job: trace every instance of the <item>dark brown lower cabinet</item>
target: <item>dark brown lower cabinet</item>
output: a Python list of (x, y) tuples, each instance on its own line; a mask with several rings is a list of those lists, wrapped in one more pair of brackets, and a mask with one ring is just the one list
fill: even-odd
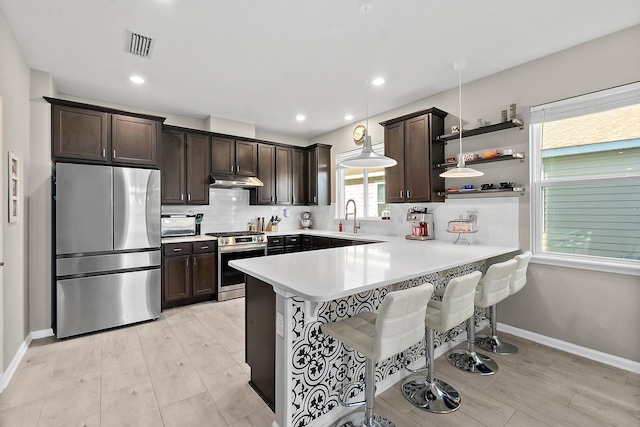
[(162, 309), (215, 299), (217, 276), (217, 254), (215, 244), (210, 242), (190, 242), (163, 244), (163, 260)]
[(245, 339), (245, 361), (251, 368), (251, 377), (250, 384), (269, 406), (273, 410), (275, 406), (275, 372), (276, 320), (276, 297), (272, 286), (253, 277), (247, 275), (245, 287), (245, 325), (246, 330)]

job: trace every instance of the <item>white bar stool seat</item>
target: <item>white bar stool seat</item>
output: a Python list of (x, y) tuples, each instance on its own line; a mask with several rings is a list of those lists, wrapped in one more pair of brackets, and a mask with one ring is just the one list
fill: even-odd
[(473, 315), (475, 290), (481, 277), (481, 272), (475, 272), (467, 275), (451, 279), (446, 287), (441, 301), (429, 300), (424, 321), (426, 340), (426, 350), (427, 374), (417, 373), (406, 378), (402, 385), (402, 393), (413, 405), (430, 412), (442, 414), (453, 412), (459, 408), (461, 400), (459, 392), (447, 383), (434, 377), (434, 330), (445, 332), (458, 325)]
[[(480, 337), (476, 340), (476, 345), (482, 349), (500, 355), (509, 355), (516, 354), (518, 350), (517, 346), (500, 340), (497, 335), (497, 305), (495, 304), (490, 307), (490, 336)], [(515, 257), (517, 265), (510, 282), (510, 290), (509, 297), (522, 289), (526, 283), (526, 275), (529, 262), (532, 256), (531, 251), (527, 251)]]
[(349, 414), (338, 422), (337, 426), (344, 427), (360, 426), (373, 427), (395, 427), (392, 422), (374, 413), (375, 389), (375, 366), (376, 362), (386, 359), (405, 350), (420, 341), (424, 334), (424, 321), (427, 304), (433, 294), (434, 286), (428, 283), (416, 287), (388, 293), (382, 303), (378, 313), (364, 312), (341, 321), (325, 324), (321, 326), (322, 333), (328, 335), (359, 352), (366, 357), (365, 366), (365, 401), (357, 404), (346, 404), (339, 394), (340, 403), (346, 406), (365, 405), (365, 410)]
[[(509, 296), (510, 290), (510, 281), (517, 264), (514, 259), (491, 265), (478, 285), (475, 293), (474, 304), (479, 307), (485, 308), (496, 304)], [(459, 349), (450, 351), (447, 356), (449, 363), (460, 370), (478, 375), (490, 375), (495, 374), (498, 370), (498, 364), (488, 356), (475, 352), (475, 309), (467, 323), (467, 349)]]

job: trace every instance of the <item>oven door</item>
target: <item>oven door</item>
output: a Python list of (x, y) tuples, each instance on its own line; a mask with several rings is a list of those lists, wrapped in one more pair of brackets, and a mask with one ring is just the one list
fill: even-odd
[(244, 290), (245, 274), (229, 266), (230, 261), (235, 260), (263, 256), (267, 254), (267, 244), (261, 244), (259, 245), (235, 246), (218, 248), (218, 301), (244, 296)]

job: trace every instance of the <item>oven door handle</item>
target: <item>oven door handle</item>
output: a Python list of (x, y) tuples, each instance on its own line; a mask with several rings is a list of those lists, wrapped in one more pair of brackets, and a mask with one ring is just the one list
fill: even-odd
[(219, 247), (218, 249), (219, 253), (225, 253), (244, 252), (251, 251), (264, 250), (268, 246), (265, 244), (263, 245), (240, 246)]

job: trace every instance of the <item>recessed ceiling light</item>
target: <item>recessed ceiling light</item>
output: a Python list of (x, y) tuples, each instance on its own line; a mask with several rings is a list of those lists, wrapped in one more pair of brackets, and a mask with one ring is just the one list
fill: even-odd
[(296, 116), (296, 120), (300, 121), (304, 121), (306, 118), (306, 116), (301, 114), (300, 114)]
[(130, 79), (133, 83), (139, 84), (143, 84), (145, 82), (144, 78), (143, 78), (139, 76), (133, 75), (135, 76), (131, 76)]
[(372, 81), (373, 86), (374, 85), (379, 86), (385, 83), (385, 79), (381, 77), (378, 77), (374, 79)]
[(348, 114), (344, 116), (344, 119), (348, 121), (353, 120), (354, 116), (350, 114)]

